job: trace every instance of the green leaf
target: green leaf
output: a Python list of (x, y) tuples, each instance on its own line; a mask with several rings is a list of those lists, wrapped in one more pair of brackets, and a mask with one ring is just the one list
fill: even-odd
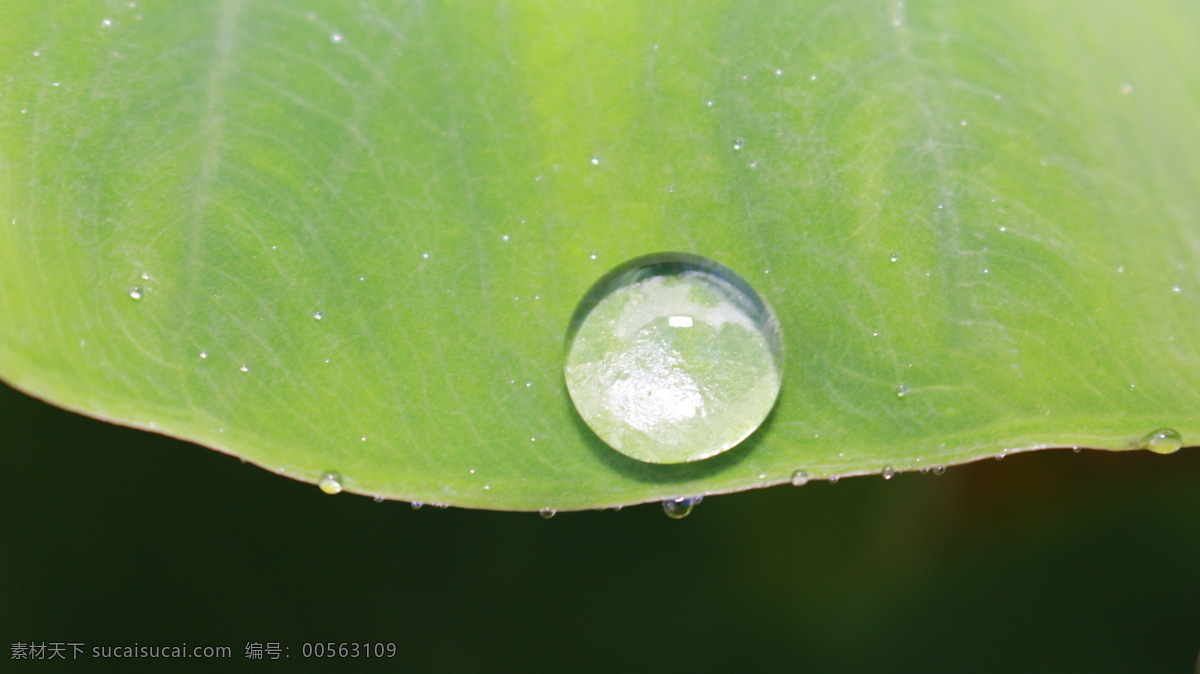
[[(1200, 435), (1200, 134), (1200, 5), (1179, 0), (1131, 3), (1055, 2), (519, 2), (496, 4), (313, 1), (303, 9), (253, 0), (54, 4), (24, 0), (7, 2), (0, 51), (0, 377), (28, 392), (93, 416), (189, 439), (314, 484), (333, 471), (347, 491), (471, 507), (526, 510), (587, 508), (766, 486), (793, 480), (920, 469), (1046, 446), (1141, 447), (1158, 428), (1175, 429), (1186, 444)], [(786, 356), (781, 397), (768, 421), (742, 445), (709, 460), (653, 466), (624, 456), (601, 442), (574, 412), (563, 379), (564, 340), (576, 305), (595, 281), (626, 260), (666, 250), (710, 257), (748, 280), (778, 314)]]

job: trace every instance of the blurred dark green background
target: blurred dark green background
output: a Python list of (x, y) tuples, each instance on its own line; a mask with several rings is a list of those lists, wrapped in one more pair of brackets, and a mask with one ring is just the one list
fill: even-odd
[[(548, 521), (531, 514), (422, 509), (345, 494), (337, 497), (193, 445), (68, 414), (0, 385), (5, 471), (1, 552), (0, 631), (6, 646), (0, 669), (51, 671), (49, 663), (13, 663), (7, 650), (16, 641), (81, 641), (90, 645), (175, 642), (229, 645), (240, 662), (246, 641), (276, 641), (292, 647), (288, 670), (319, 665), (298, 661), (303, 641), (392, 641), (399, 649), (389, 668), (424, 671), (708, 671), (773, 665), (800, 671), (1193, 672), (1200, 638), (1200, 449), (1170, 455), (1053, 450), (951, 468), (943, 475), (902, 474), (890, 481), (869, 477), (708, 498), (687, 520), (670, 521), (656, 504), (605, 512), (562, 513)], [(117, 663), (79, 660), (53, 669), (80, 671)]]

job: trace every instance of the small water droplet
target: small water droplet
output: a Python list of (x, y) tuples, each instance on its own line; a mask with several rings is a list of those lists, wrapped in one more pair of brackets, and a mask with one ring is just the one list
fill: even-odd
[(1078, 446), (1072, 446), (1071, 449), (1073, 453), (1079, 453), (1082, 451), (1082, 447)]
[(1150, 433), (1144, 441), (1145, 447), (1151, 451), (1162, 454), (1170, 454), (1179, 450), (1183, 445), (1183, 441), (1181, 435), (1175, 430), (1168, 428), (1161, 428)]
[(344, 40), (343, 36), (339, 33), (332, 33), (330, 37), (331, 42), (335, 44), (341, 44)]
[(384, 502), (385, 498), (382, 494), (377, 494), (373, 496), (373, 501), (376, 503), (380, 503)]
[(590, 160), (591, 165), (596, 166), (600, 165), (601, 161), (599, 157), (597, 156), (592, 156)]
[(898, 253), (892, 253), (889, 258), (890, 262), (895, 263), (897, 262), (899, 257)]
[(597, 260), (598, 258), (598, 253), (594, 252), (593, 252), (588, 256), (592, 260)]
[(705, 104), (707, 108), (712, 108), (714, 105), (714, 101), (712, 100), (708, 100)]
[(510, 236), (509, 234), (505, 234), (501, 236), (501, 241), (506, 242), (510, 241)]
[(343, 488), (341, 482), (341, 476), (334, 472), (327, 472), (321, 479), (318, 486), (324, 494), (334, 495), (340, 493)]
[(994, 458), (998, 461), (1003, 460), (1007, 455), (1007, 450), (1002, 450), (1002, 451), (996, 454)]
[(112, 20), (107, 18), (103, 18), (101, 22), (101, 26), (104, 27), (111, 27), (113, 24)]
[(142, 299), (144, 292), (143, 288), (136, 286), (130, 288), (129, 293), (130, 298), (136, 301)]
[(776, 69), (773, 73), (777, 76), (782, 76), (783, 72), (782, 69)]
[(685, 497), (663, 500), (662, 505), (665, 514), (672, 519), (681, 519), (688, 516), (693, 510), (695, 506), (703, 500), (703, 496), (698, 496), (694, 497)]
[(1132, 85), (1127, 83), (1122, 83), (1118, 89), (1119, 93), (1123, 95), (1127, 95), (1132, 94), (1134, 89)]
[(572, 318), (564, 373), (569, 394), (580, 416), (599, 437), (623, 454), (642, 461), (666, 464), (702, 460), (736, 446), (757, 429), (775, 404), (782, 378), (782, 349), (777, 320), (762, 298), (741, 278), (716, 262), (692, 255), (664, 254), (635, 259), (612, 270), (586, 294)]
[(743, 149), (745, 143), (742, 138), (736, 138), (733, 143), (733, 151), (739, 151)]
[(244, 373), (248, 372), (249, 368), (248, 369), (248, 365), (244, 364), (240, 366), (239, 370)]
[(1177, 293), (1177, 294), (1182, 292), (1180, 291), (1182, 291), (1180, 286), (1176, 286), (1172, 287), (1172, 292)]
[(803, 470), (798, 470), (793, 473), (791, 480), (791, 484), (798, 487), (806, 485), (808, 482), (808, 472)]
[(881, 476), (886, 480), (890, 480), (896, 475), (896, 471), (894, 467), (890, 466), (886, 466), (882, 471)]
[(936, 466), (933, 470), (933, 475), (943, 475), (946, 471), (946, 466)]
[(555, 508), (545, 507), (539, 511), (539, 515), (544, 519), (549, 519), (555, 516), (557, 512)]
[(207, 359), (208, 355), (206, 351), (201, 351), (199, 355), (200, 359)]
[(968, 125), (968, 121), (964, 119), (965, 120), (961, 120), (960, 125), (962, 126), (966, 126)]
[(897, 386), (896, 391), (897, 397), (905, 397), (909, 392), (909, 388), (906, 384), (902, 383)]
[(422, 254), (422, 258), (425, 259), (430, 259), (431, 255), (429, 252), (423, 252)]
[(669, 185), (666, 189), (668, 193), (674, 193), (676, 189), (674, 185)]
[(420, 501), (412, 501), (409, 506), (414, 510), (420, 510), (424, 505), (424, 503)]
[(140, 275), (143, 280), (151, 280), (151, 276), (147, 273), (144, 272)]
[(317, 311), (313, 314), (313, 318), (317, 320), (322, 320), (323, 318), (323, 314), (321, 311)]
[(831, 476), (831, 477), (827, 479), (830, 484), (837, 484), (839, 480), (839, 476)]

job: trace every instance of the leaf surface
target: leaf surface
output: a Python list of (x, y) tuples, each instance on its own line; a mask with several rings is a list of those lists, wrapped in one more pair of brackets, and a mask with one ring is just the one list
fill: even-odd
[[(1200, 48), (1200, 5), (1181, 1), (1120, 2), (518, 2), (495, 4), (317, 1), (299, 5), (253, 0), (54, 4), (22, 0), (8, 3), (0, 50), (0, 376), (25, 391), (86, 414), (195, 441), (297, 479), (315, 482), (334, 471), (349, 491), (467, 507), (522, 510), (590, 508), (772, 485), (793, 480), (924, 469), (1044, 446), (1134, 449), (1159, 427), (1200, 438)], [(594, 436), (573, 410), (563, 379), (564, 340), (577, 303), (603, 274), (627, 260), (664, 250), (705, 256), (738, 272), (776, 309), (783, 335), (785, 366), (781, 399), (765, 424), (741, 446), (712, 459), (672, 466), (645, 464), (616, 453)]]

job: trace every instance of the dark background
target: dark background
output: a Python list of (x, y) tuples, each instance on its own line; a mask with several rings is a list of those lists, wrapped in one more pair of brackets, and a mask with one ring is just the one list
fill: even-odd
[[(772, 666), (798, 671), (1192, 672), (1200, 644), (1200, 449), (1162, 457), (1148, 452), (1046, 451), (952, 467), (944, 475), (902, 474), (889, 481), (868, 477), (710, 497), (686, 520), (670, 520), (656, 504), (602, 512), (562, 513), (547, 521), (533, 514), (423, 509), (346, 494), (334, 496), (194, 445), (72, 415), (0, 386), (3, 457), (0, 609), (1, 669), (51, 671), (50, 663), (8, 661), (13, 641), (78, 641), (90, 646), (174, 643), (231, 645), (236, 660), (252, 669), (342, 669), (336, 662), (302, 661), (304, 641), (388, 641), (399, 648), (388, 668), (409, 671), (710, 671)], [(291, 649), (288, 665), (244, 662), (245, 643), (277, 641)], [(115, 664), (81, 659), (52, 669), (82, 671)]]

